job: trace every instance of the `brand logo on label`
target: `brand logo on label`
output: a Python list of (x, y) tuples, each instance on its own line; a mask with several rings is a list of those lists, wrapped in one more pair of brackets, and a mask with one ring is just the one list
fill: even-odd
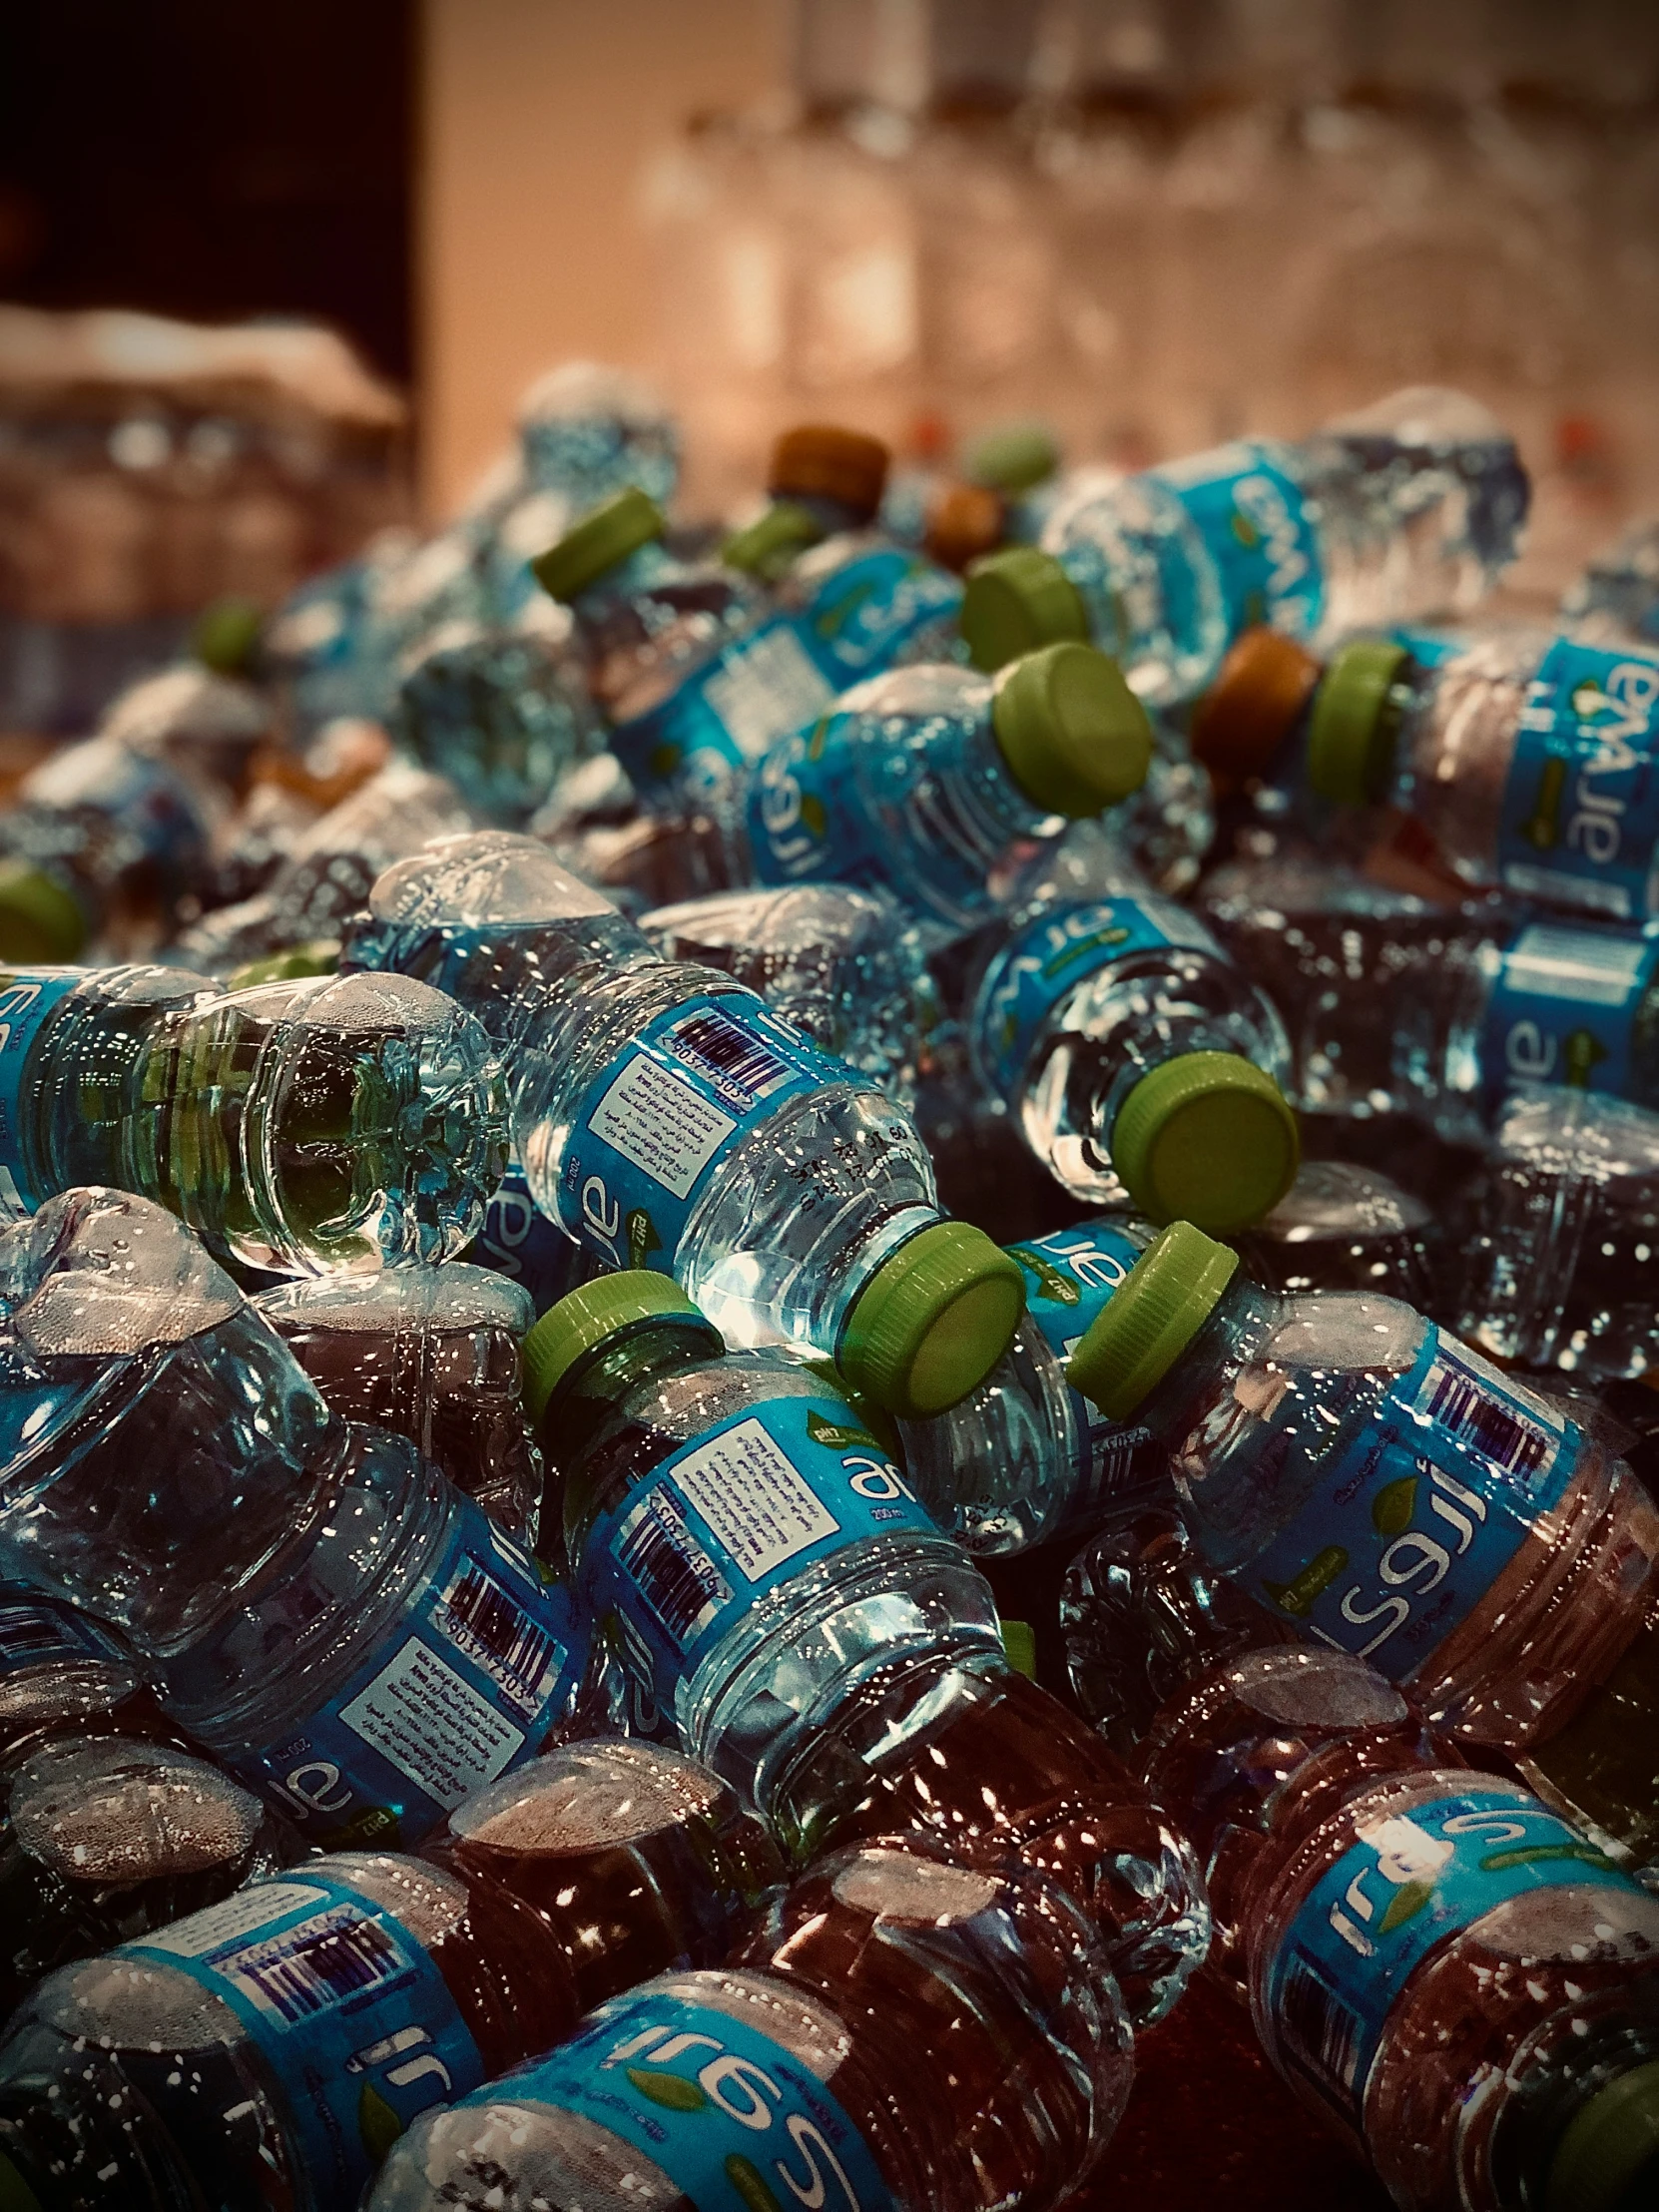
[(1270, 571), (1267, 589), (1270, 606), (1275, 607), (1292, 596), (1310, 575), (1310, 564), (1300, 542), (1297, 523), (1281, 487), (1269, 477), (1259, 474), (1242, 477), (1232, 489), (1235, 504), (1234, 531), (1242, 543), (1254, 550), (1259, 542), (1265, 549)]
[[(1629, 795), (1606, 789), (1602, 780), (1630, 774), (1649, 762), (1648, 747), (1637, 742), (1651, 739), (1651, 722), (1659, 697), (1659, 665), (1621, 661), (1599, 678), (1585, 678), (1574, 686), (1565, 705), (1577, 744), (1595, 748), (1578, 766), (1576, 780), (1570, 780), (1570, 761), (1556, 753), (1542, 763), (1536, 797), (1517, 833), (1537, 850), (1548, 850), (1563, 841), (1597, 866), (1610, 866), (1618, 858)], [(1529, 686), (1520, 726), (1551, 739), (1557, 735), (1556, 687), (1542, 677)], [(1571, 804), (1563, 830), (1561, 816)]]
[(808, 733), (801, 733), (768, 751), (758, 766), (755, 789), (759, 818), (775, 862), (786, 872), (803, 872), (816, 863), (824, 848), (828, 833), (828, 817), (821, 797), (803, 787), (799, 772), (806, 763), (822, 760), (831, 717), (825, 716)]
[(1066, 985), (1108, 961), (1131, 937), (1131, 929), (1117, 917), (1116, 905), (1097, 903), (1066, 908), (1056, 916), (1043, 919), (1008, 947), (986, 1000), (987, 1029), (997, 1051), (1007, 1053), (1019, 1038), (1022, 1008), (1029, 1003), (1035, 985), (1045, 1006), (1064, 976)]

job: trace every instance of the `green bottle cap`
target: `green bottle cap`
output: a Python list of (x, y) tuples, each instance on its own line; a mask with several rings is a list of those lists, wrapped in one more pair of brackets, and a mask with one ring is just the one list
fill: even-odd
[(1075, 820), (1093, 816), (1140, 788), (1152, 760), (1152, 734), (1146, 711), (1111, 658), (1087, 646), (1064, 642), (1031, 653), (1011, 664), (999, 678), (992, 705), (992, 727), (1000, 750), (1019, 786), (1033, 802), (1053, 813)]
[(968, 571), (958, 625), (974, 666), (991, 673), (1019, 656), (1049, 644), (1065, 641), (1088, 643), (1091, 630), (1084, 601), (1058, 561), (1034, 547), (1003, 548), (974, 562)]
[(0, 960), (22, 966), (74, 962), (84, 953), (89, 933), (86, 915), (72, 894), (53, 876), (22, 861), (0, 862)]
[(1180, 1220), (1209, 1231), (1228, 1233), (1250, 1225), (1272, 1210), (1290, 1189), (1300, 1161), (1298, 1119), (1271, 1076), (1237, 1054), (1209, 1051), (1180, 1054), (1143, 1075), (1123, 1100), (1111, 1129), (1112, 1163), (1138, 1211), (1159, 1224)]
[(226, 989), (234, 991), (262, 983), (337, 973), (341, 948), (340, 940), (331, 938), (319, 938), (247, 962), (235, 970), (228, 979)]
[(663, 538), (667, 521), (654, 501), (643, 491), (631, 485), (604, 501), (553, 546), (529, 564), (540, 585), (556, 600), (569, 601), (637, 550)]
[(256, 602), (238, 597), (228, 597), (212, 602), (196, 621), (191, 642), (193, 657), (210, 671), (227, 677), (245, 674), (253, 663), (262, 634), (263, 614)]
[(1183, 1220), (1164, 1229), (1143, 1254), (1088, 1330), (1067, 1363), (1067, 1381), (1114, 1420), (1125, 1420), (1164, 1377), (1210, 1317), (1239, 1266), (1238, 1255)]
[(1002, 1619), (999, 1624), (1004, 1654), (1011, 1668), (1031, 1681), (1036, 1679), (1036, 1641), (1033, 1627), (1029, 1623), (1019, 1620)]
[(522, 1348), (525, 1403), (533, 1421), (538, 1421), (558, 1385), (578, 1363), (620, 1332), (655, 1319), (693, 1319), (719, 1339), (699, 1309), (669, 1277), (655, 1271), (629, 1270), (601, 1277), (568, 1293), (545, 1313), (526, 1335)]
[(42, 2212), (40, 2201), (14, 2163), (4, 2152), (0, 2152), (0, 2212)]
[(801, 553), (823, 540), (824, 528), (809, 510), (793, 501), (783, 500), (775, 502), (751, 524), (727, 537), (720, 554), (725, 565), (769, 581), (781, 576)]
[(1578, 2110), (1557, 2143), (1548, 2178), (1544, 2212), (1644, 2212), (1659, 2201), (1659, 2060), (1653, 2060), (1620, 2075), (1596, 2093)]
[(1364, 639), (1352, 642), (1335, 654), (1314, 696), (1309, 725), (1307, 773), (1310, 786), (1320, 796), (1343, 805), (1370, 805), (1381, 797), (1391, 773), (1395, 734), (1383, 712), (1388, 692), (1408, 654), (1403, 647), (1385, 640)]
[(1024, 1279), (1019, 1267), (980, 1230), (960, 1221), (941, 1221), (906, 1242), (879, 1267), (858, 1295), (845, 1325), (835, 1361), (851, 1388), (902, 1419), (923, 1419), (951, 1407), (978, 1385), (1005, 1352), (1024, 1309)]
[(969, 482), (1012, 496), (1035, 486), (1054, 474), (1060, 463), (1059, 445), (1052, 432), (1040, 422), (1015, 422), (991, 427), (968, 442), (961, 455), (962, 474)]

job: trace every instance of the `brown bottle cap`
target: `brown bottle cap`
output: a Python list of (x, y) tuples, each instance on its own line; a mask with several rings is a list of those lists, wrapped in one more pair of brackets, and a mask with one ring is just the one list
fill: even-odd
[(973, 484), (950, 484), (937, 499), (928, 513), (924, 542), (924, 550), (940, 564), (958, 572), (999, 545), (1003, 538), (1004, 512), (1002, 499), (996, 492)]
[(1217, 777), (1241, 781), (1264, 771), (1288, 735), (1321, 677), (1322, 665), (1293, 640), (1272, 628), (1258, 627), (1245, 631), (1230, 649), (1211, 687), (1195, 705), (1189, 729), (1193, 756)]
[(884, 489), (889, 459), (888, 448), (877, 438), (838, 426), (807, 424), (785, 431), (774, 447), (768, 485), (772, 496), (799, 499), (817, 497), (831, 499), (851, 510), (859, 519), (868, 520), (877, 512)]

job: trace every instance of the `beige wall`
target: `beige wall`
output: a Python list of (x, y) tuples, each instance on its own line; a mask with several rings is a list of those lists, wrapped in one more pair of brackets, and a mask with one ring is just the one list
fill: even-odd
[(637, 182), (645, 157), (692, 112), (744, 103), (781, 80), (783, 0), (425, 0), (420, 231), (420, 387), (424, 499), (434, 516), (454, 507), (507, 437), (516, 396), (539, 370), (575, 353), (638, 364), (649, 356), (651, 326), (646, 257), (634, 214)]

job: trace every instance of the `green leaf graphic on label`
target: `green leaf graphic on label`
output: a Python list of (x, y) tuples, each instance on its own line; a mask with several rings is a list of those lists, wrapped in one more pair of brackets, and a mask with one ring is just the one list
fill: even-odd
[(1482, 1871), (1501, 1871), (1520, 1866), (1553, 1862), (1568, 1861), (1617, 1871), (1612, 1861), (1588, 1842), (1568, 1842), (1534, 1847), (1521, 1847), (1495, 1852), (1482, 1858), (1479, 1863)]
[(806, 757), (810, 760), (817, 761), (822, 759), (826, 747), (828, 731), (832, 716), (827, 715), (820, 718), (813, 731), (806, 748)]
[(365, 2152), (376, 2166), (385, 2158), (403, 2131), (402, 2123), (394, 2109), (370, 2082), (364, 2082), (359, 2096), (356, 2116), (359, 2133)]
[(684, 2112), (702, 2110), (710, 2100), (699, 2084), (676, 2074), (629, 2066), (625, 2071), (629, 2080), (652, 2101), (666, 2108)]
[(1247, 549), (1253, 550), (1261, 543), (1261, 534), (1257, 527), (1242, 511), (1235, 507), (1231, 516), (1231, 529), (1239, 543)]
[(825, 838), (828, 827), (827, 814), (824, 804), (817, 794), (809, 792), (802, 796), (800, 804), (800, 820), (809, 831), (821, 841)]
[(677, 744), (662, 743), (654, 747), (648, 759), (648, 770), (654, 777), (665, 778), (671, 775), (679, 766), (682, 756), (681, 749)]
[(1595, 678), (1587, 677), (1575, 686), (1570, 696), (1570, 703), (1574, 714), (1581, 721), (1591, 719), (1610, 708), (1612, 703)]
[(1581, 1028), (1570, 1032), (1563, 1042), (1564, 1082), (1571, 1087), (1588, 1088), (1595, 1066), (1609, 1056), (1607, 1050), (1589, 1030)]
[(781, 2203), (759, 2170), (750, 2160), (738, 2153), (731, 2153), (724, 2159), (724, 2170), (734, 2189), (752, 2212), (782, 2212)]
[(1041, 972), (1045, 980), (1051, 980), (1074, 962), (1096, 950), (1111, 950), (1126, 940), (1130, 933), (1126, 926), (1109, 926), (1087, 936), (1073, 940), (1045, 964)]
[(1560, 808), (1567, 781), (1567, 762), (1559, 756), (1551, 756), (1543, 765), (1531, 815), (1519, 825), (1518, 834), (1537, 850), (1550, 850), (1558, 842)]
[(1433, 1895), (1433, 1884), (1414, 1880), (1398, 1888), (1389, 1902), (1379, 1924), (1379, 1934), (1387, 1935), (1411, 1920), (1430, 1903)]
[(1381, 1534), (1391, 1538), (1400, 1534), (1410, 1527), (1414, 1506), (1417, 1483), (1416, 1476), (1407, 1476), (1390, 1482), (1378, 1492), (1372, 1503), (1372, 1517), (1374, 1525)]
[(1289, 1583), (1281, 1584), (1265, 1581), (1264, 1585), (1272, 1602), (1294, 1616), (1303, 1617), (1309, 1613), (1317, 1599), (1346, 1568), (1350, 1555), (1341, 1545), (1331, 1545), (1314, 1556)]
[(1007, 1248), (1010, 1257), (1037, 1280), (1042, 1295), (1053, 1303), (1077, 1306), (1081, 1301), (1081, 1288), (1039, 1252), (1029, 1246), (1017, 1245)]
[(834, 1448), (866, 1447), (880, 1452), (881, 1447), (874, 1436), (864, 1429), (852, 1423), (840, 1424), (829, 1420), (810, 1410), (807, 1416), (807, 1431), (813, 1441)]
[(648, 1213), (645, 1209), (633, 1209), (627, 1216), (626, 1227), (631, 1267), (638, 1269), (647, 1266), (647, 1255), (661, 1247), (661, 1240), (655, 1230)]

